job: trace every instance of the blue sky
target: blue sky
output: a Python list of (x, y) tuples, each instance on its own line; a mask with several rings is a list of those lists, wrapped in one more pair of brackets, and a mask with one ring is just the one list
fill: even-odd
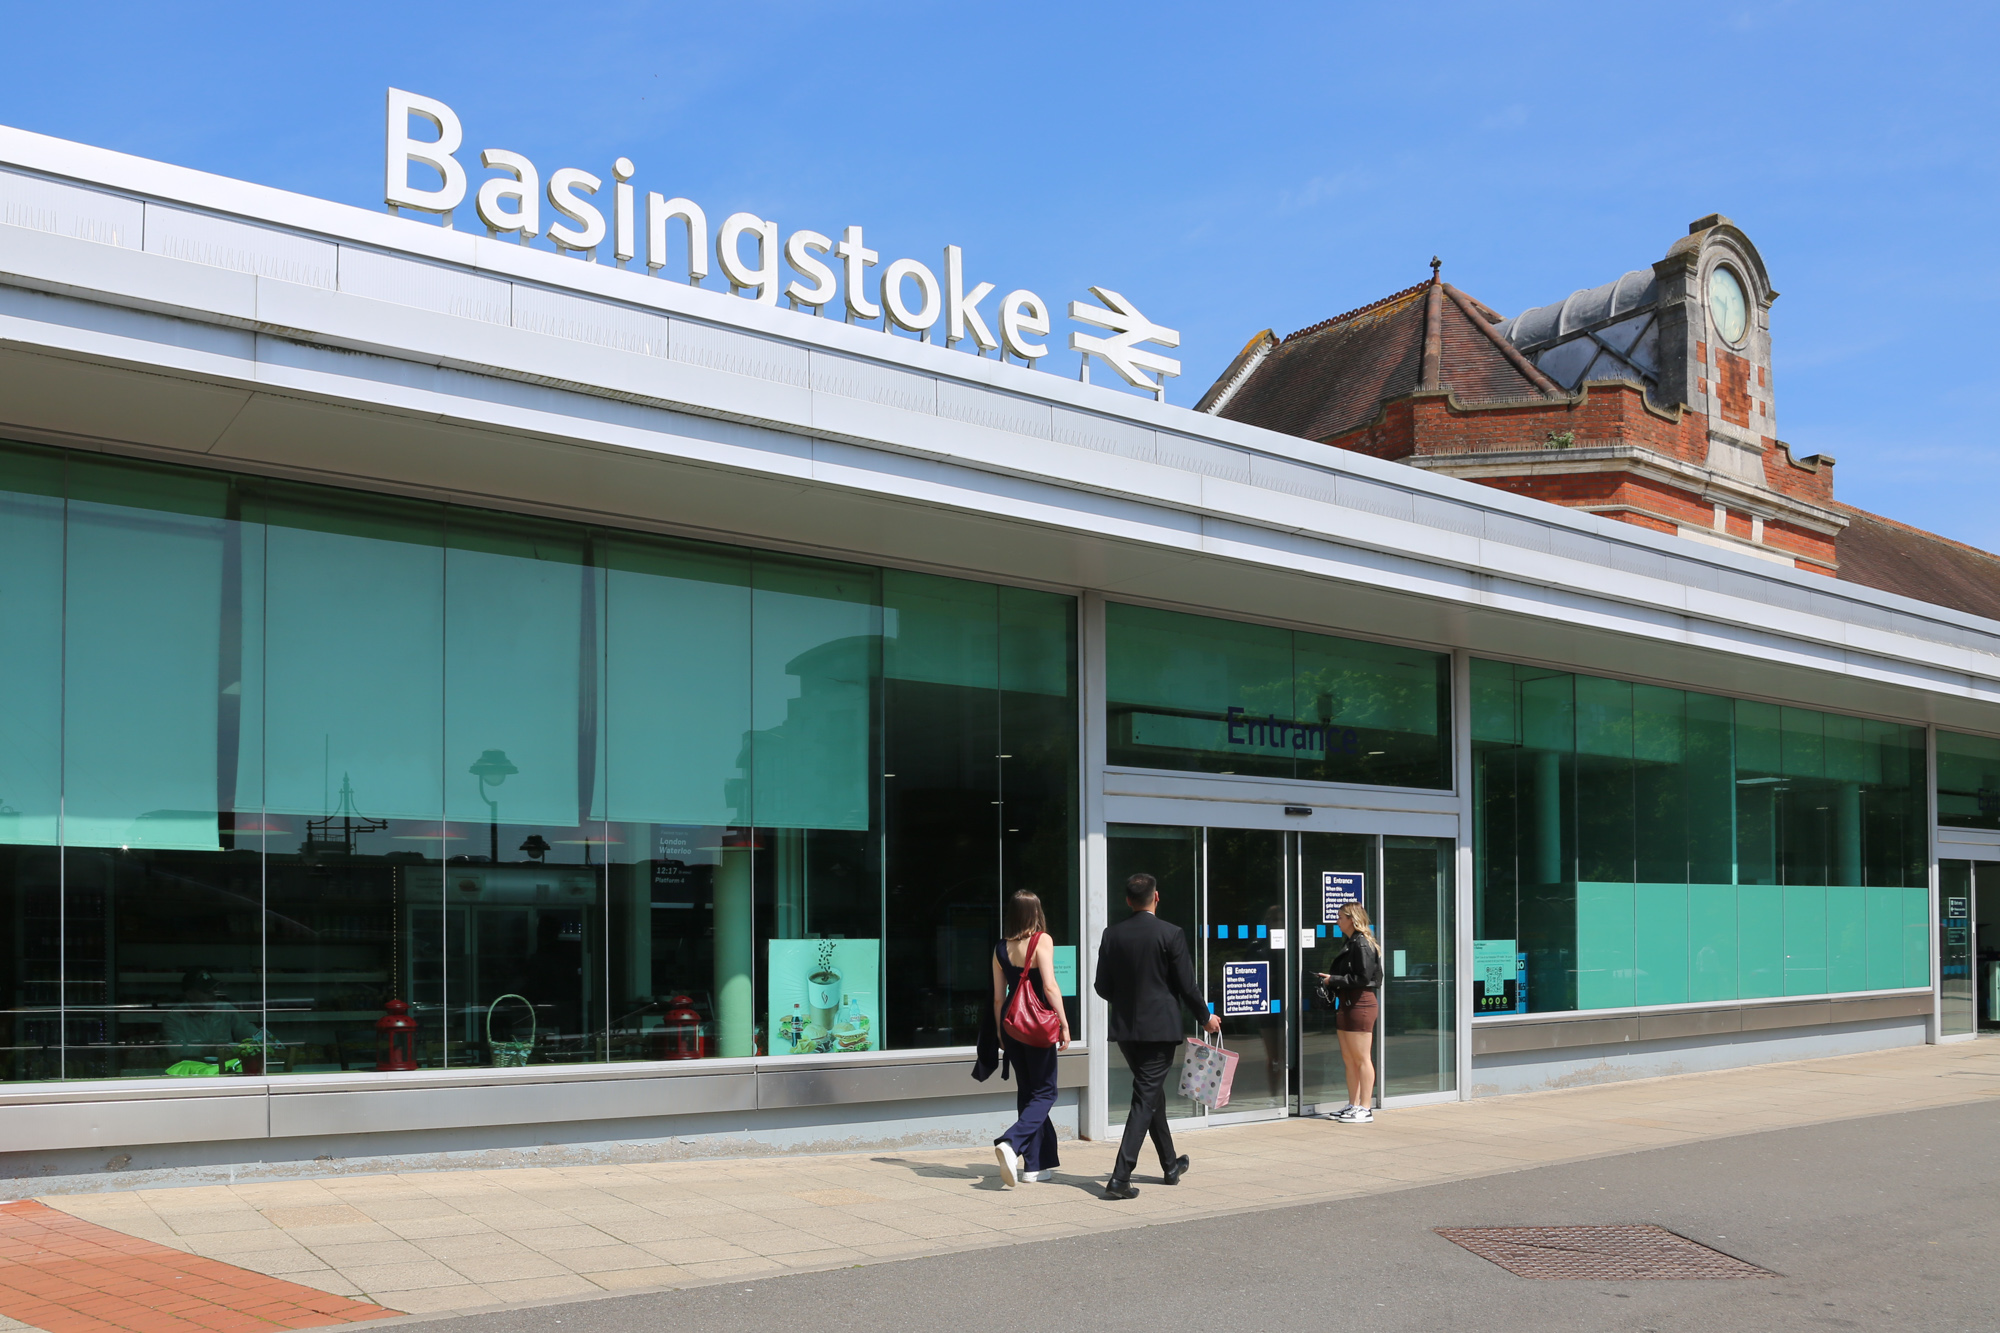
[[(1841, 499), (2000, 550), (2000, 453), (1993, 445), (2000, 266), (1995, 141), (2000, 10), (1970, 5), (935, 4), (847, 4), (395, 5), (144, 7), (4, 5), (10, 68), (0, 87), (0, 122), (362, 206), (379, 207), (384, 88), (392, 84), (447, 101), (465, 121), (469, 164), (489, 145), (604, 176), (618, 154), (636, 160), (638, 186), (696, 198), (714, 219), (738, 209), (831, 234), (858, 221), (885, 259), (963, 245), (971, 277), (1067, 303), (1092, 283), (1114, 288), (1181, 334), (1184, 371), (1169, 400), (1190, 405), (1251, 334), (1269, 326), (1282, 334), (1421, 280), (1435, 252), (1448, 279), (1508, 315), (1650, 264), (1702, 214), (1727, 213), (1757, 242), (1780, 292), (1773, 327), (1779, 432), (1801, 452), (1835, 454)], [(1073, 355), (1044, 363), (1073, 375)]]

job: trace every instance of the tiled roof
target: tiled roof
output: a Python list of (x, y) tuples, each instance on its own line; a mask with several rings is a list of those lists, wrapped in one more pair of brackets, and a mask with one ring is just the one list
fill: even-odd
[(1837, 541), (1838, 578), (2000, 621), (2000, 556), (1837, 502), (1832, 506), (1851, 520)]
[[(1486, 401), (1554, 396), (1554, 387), (1493, 332), (1478, 303), (1434, 279), (1298, 331), (1273, 345), (1240, 385), (1221, 399), (1220, 416), (1309, 439), (1326, 440), (1369, 423), (1384, 402), (1424, 389), (1426, 338), (1431, 317), (1437, 319), (1437, 387), (1451, 390), (1464, 400)], [(1218, 396), (1213, 389), (1204, 404)]]

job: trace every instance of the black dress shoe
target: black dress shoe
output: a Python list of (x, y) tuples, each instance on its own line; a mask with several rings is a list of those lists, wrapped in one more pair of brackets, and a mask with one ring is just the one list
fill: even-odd
[(1127, 1200), (1136, 1198), (1139, 1194), (1139, 1190), (1128, 1182), (1112, 1181), (1106, 1185), (1106, 1193), (1108, 1198), (1116, 1200)]
[(1189, 1168), (1189, 1157), (1184, 1154), (1177, 1158), (1172, 1167), (1164, 1172), (1164, 1183), (1168, 1185), (1177, 1185)]

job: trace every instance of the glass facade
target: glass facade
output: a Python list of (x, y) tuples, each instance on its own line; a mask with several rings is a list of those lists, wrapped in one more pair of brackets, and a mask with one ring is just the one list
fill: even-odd
[[(1003, 894), (1021, 886), (1042, 894), (1058, 942), (1076, 943), (1078, 781), (1075, 600), (1062, 595), (52, 449), (0, 446), (0, 874), (0, 1075), (12, 1080), (656, 1059), (967, 1045), (974, 1041)], [(392, 1043), (377, 1027), (397, 999), (415, 1026)]]
[(1925, 740), (1922, 728), (1477, 659), (1472, 664), (1475, 827), (1475, 1013), (1581, 1010), (1930, 986)]
[(2000, 830), (2000, 739), (1942, 731), (1936, 733), (1937, 759), (1937, 819), (1940, 826)]
[(1112, 602), (1106, 608), (1108, 763), (1124, 766), (1387, 786), (1450, 788), (1449, 655)]

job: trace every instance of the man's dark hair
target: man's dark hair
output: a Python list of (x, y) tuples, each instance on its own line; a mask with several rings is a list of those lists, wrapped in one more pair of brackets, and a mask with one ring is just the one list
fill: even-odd
[(1130, 903), (1141, 906), (1151, 903), (1157, 898), (1158, 888), (1156, 879), (1149, 874), (1139, 873), (1129, 877), (1126, 884), (1125, 894), (1126, 900)]

